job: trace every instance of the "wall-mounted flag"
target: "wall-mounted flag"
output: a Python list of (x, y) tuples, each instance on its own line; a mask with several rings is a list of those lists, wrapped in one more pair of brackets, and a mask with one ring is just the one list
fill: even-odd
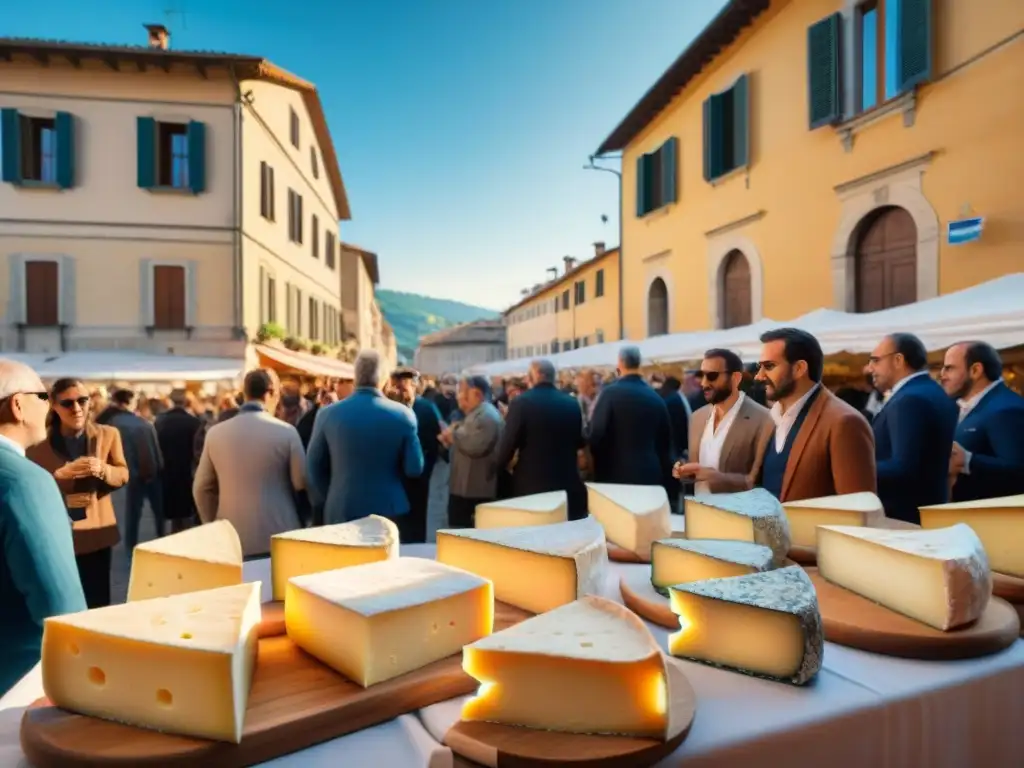
[(984, 217), (975, 217), (956, 221), (949, 221), (947, 227), (947, 243), (950, 245), (956, 245), (974, 242), (980, 239), (982, 233), (984, 222)]

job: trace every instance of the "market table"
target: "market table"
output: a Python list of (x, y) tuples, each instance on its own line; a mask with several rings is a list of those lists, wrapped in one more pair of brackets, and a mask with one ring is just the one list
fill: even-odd
[[(660, 765), (697, 768), (782, 765), (789, 768), (1019, 768), (1024, 762), (1024, 641), (996, 655), (973, 661), (925, 662), (884, 657), (827, 643), (822, 672), (804, 689), (759, 679), (683, 661), (699, 702), (693, 729), (682, 747)], [(329, 765), (368, 766), (445, 768), (453, 757), (440, 743), (447, 729), (458, 720), (462, 698), (430, 706), (418, 712), (265, 765), (311, 768)], [(42, 695), (38, 666), (0, 701), (0, 768), (27, 766), (18, 744), (18, 726), (24, 706)], [(245, 579), (263, 581), (265, 599), (269, 599), (269, 561), (246, 563)], [(619, 602), (618, 577), (627, 569), (639, 569), (647, 566), (612, 564), (604, 595)], [(433, 557), (434, 545), (403, 546), (403, 555)], [(647, 624), (664, 648), (669, 631)]]

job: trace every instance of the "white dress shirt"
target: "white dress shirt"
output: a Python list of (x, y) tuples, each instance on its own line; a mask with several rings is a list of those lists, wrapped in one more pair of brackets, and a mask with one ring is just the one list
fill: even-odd
[[(699, 447), (698, 458), (701, 466), (719, 470), (722, 450), (730, 429), (736, 418), (745, 398), (745, 394), (741, 391), (736, 401), (723, 417), (716, 427), (714, 405), (706, 424)], [(703, 494), (711, 492), (707, 482), (700, 481), (695, 484), (695, 492)]]
[[(1002, 378), (993, 382), (980, 392), (968, 399), (960, 399), (957, 403), (960, 409), (959, 418), (958, 423), (963, 421), (966, 417), (980, 402), (987, 394), (997, 386), (1002, 383)], [(968, 451), (960, 447), (964, 454), (964, 462), (961, 470), (961, 474), (969, 475), (972, 452)]]
[(787, 410), (782, 412), (782, 402), (777, 402), (772, 406), (770, 413), (775, 425), (775, 443), (776, 451), (781, 454), (784, 450), (786, 441), (793, 426), (809, 399), (817, 392), (821, 385), (816, 383), (811, 389)]
[[(889, 402), (892, 398), (905, 384), (911, 380), (919, 377), (928, 375), (928, 371), (919, 371), (908, 376), (898, 382), (884, 395), (883, 406)], [(878, 411), (882, 411), (881, 407)]]

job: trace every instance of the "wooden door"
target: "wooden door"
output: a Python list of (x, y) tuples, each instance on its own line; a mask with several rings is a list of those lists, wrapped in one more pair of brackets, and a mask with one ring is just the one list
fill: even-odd
[(864, 224), (859, 237), (855, 256), (856, 294), (856, 312), (872, 312), (917, 302), (917, 235), (915, 222), (907, 211), (897, 207), (888, 207), (875, 212)]
[(722, 272), (722, 328), (726, 329), (749, 325), (752, 321), (752, 301), (751, 278), (749, 262), (743, 253), (738, 250), (734, 250), (727, 255)]
[(668, 333), (668, 294), (667, 287), (663, 279), (657, 277), (650, 286), (648, 300), (648, 336), (656, 336)]

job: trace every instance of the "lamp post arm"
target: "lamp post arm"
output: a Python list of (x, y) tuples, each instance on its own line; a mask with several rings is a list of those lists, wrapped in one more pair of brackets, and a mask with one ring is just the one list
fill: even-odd
[(601, 171), (614, 174), (618, 179), (618, 305), (618, 314), (619, 336), (620, 341), (625, 339), (624, 318), (624, 260), (623, 255), (624, 251), (623, 234), (623, 179), (621, 171), (611, 168), (595, 165), (592, 157), (588, 164), (582, 167), (586, 170)]

